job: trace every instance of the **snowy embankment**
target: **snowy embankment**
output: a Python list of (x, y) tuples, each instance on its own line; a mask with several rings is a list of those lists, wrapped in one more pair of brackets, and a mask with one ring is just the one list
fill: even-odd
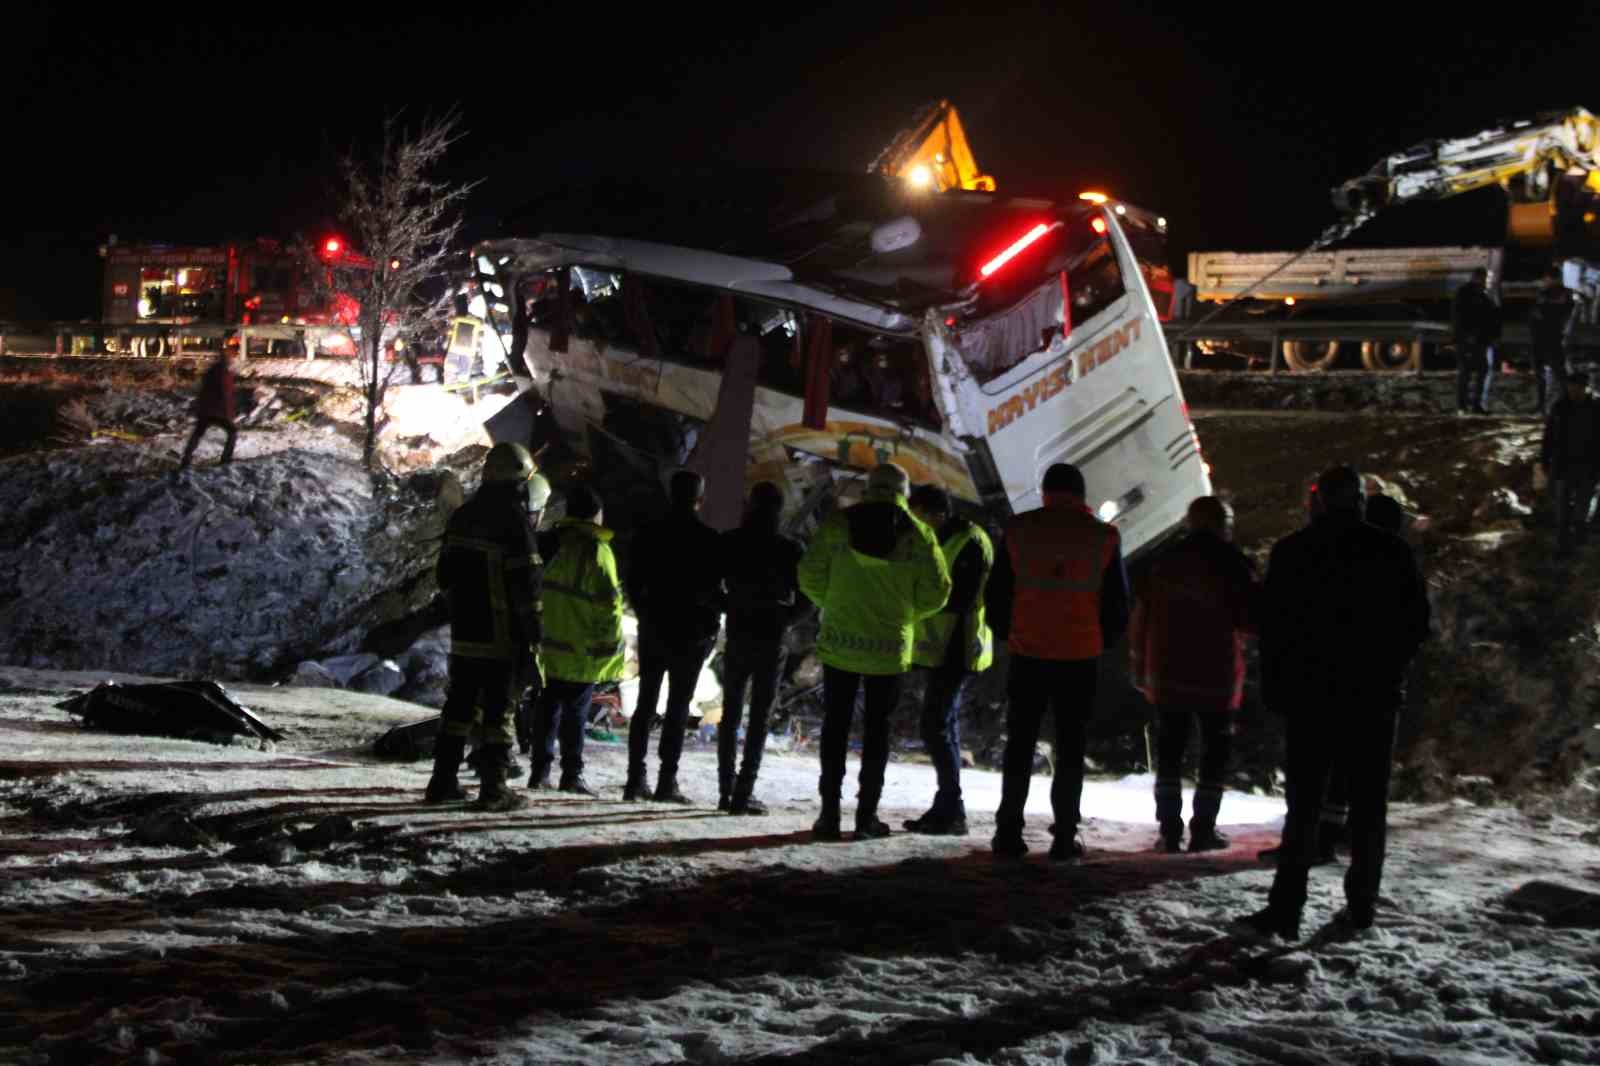
[[(1600, 1059), (1600, 913), (1577, 889), (1600, 876), (1600, 852), (1573, 822), (1460, 803), (1397, 809), (1380, 927), (1355, 942), (1316, 944), (1311, 937), (1338, 904), (1337, 870), (1317, 871), (1303, 944), (1249, 948), (1225, 937), (1226, 920), (1261, 904), (1271, 874), (1253, 856), (1275, 840), (1282, 808), (1273, 800), (1229, 794), (1223, 808), (1235, 846), (1206, 856), (1153, 854), (1148, 778), (1092, 782), (1085, 793), (1090, 859), (1070, 868), (1047, 863), (1048, 780), (1036, 778), (1029, 806), (1029, 861), (997, 864), (986, 851), (999, 780), (985, 771), (965, 774), (972, 836), (814, 844), (816, 756), (810, 750), (769, 755), (759, 792), (776, 810), (765, 820), (618, 801), (626, 758), (618, 744), (591, 744), (589, 775), (602, 801), (542, 793), (527, 811), (495, 816), (418, 804), (428, 767), (373, 763), (364, 750), (380, 731), (428, 712), (400, 702), (343, 691), (241, 688), (235, 693), (289, 738), (274, 751), (87, 733), (52, 704), (91, 679), (0, 669), (0, 1061), (48, 1063), (150, 1062), (621, 1063), (689, 1061), (1261, 1064), (1594, 1062)], [(894, 763), (885, 800), (892, 825), (921, 811), (934, 786), (926, 765)], [(714, 754), (692, 743), (682, 779), (690, 795), (714, 797)]]

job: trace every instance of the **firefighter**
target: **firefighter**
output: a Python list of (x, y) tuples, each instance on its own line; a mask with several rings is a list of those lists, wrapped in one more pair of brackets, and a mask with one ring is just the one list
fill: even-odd
[(1576, 302), (1573, 293), (1563, 285), (1561, 270), (1557, 265), (1549, 270), (1537, 295), (1530, 313), (1530, 327), (1533, 343), (1533, 361), (1537, 392), (1537, 413), (1543, 417), (1549, 413), (1550, 405), (1557, 401), (1564, 390), (1567, 367), (1566, 347), (1575, 319)]
[(1501, 334), (1502, 312), (1490, 292), (1487, 270), (1480, 268), (1473, 272), (1470, 281), (1456, 291), (1452, 310), (1453, 330), (1457, 348), (1457, 414), (1488, 414), (1488, 401), (1493, 379), (1495, 348)]
[(512, 708), (541, 637), (541, 560), (528, 513), (541, 508), (549, 490), (526, 448), (514, 443), (496, 444), (485, 458), (481, 488), (451, 516), (437, 566), (437, 583), (450, 599), (451, 641), (448, 691), (426, 801), (436, 803), (466, 798), (456, 779), (462, 755), (476, 716), (481, 712), (485, 742), (480, 764), (479, 808), (509, 811), (525, 804), (525, 799), (505, 787), (510, 748), (515, 741)]
[(1117, 528), (1096, 518), (1085, 502), (1086, 487), (1082, 473), (1072, 464), (1056, 463), (1047, 470), (1041, 483), (1043, 506), (1012, 518), (990, 584), (991, 619), (998, 637), (1007, 638), (1009, 651), (1007, 739), (1003, 765), (1003, 790), (991, 849), (1000, 858), (1020, 858), (1029, 850), (1023, 838), (1024, 816), (1040, 722), (1049, 707), (1055, 720), (1055, 764), (1051, 795), (1055, 819), (1050, 857), (1059, 862), (1079, 858), (1085, 850), (1078, 833), (1087, 725), (1096, 692), (1099, 655), (1122, 638), (1128, 619), (1128, 583)]
[(1141, 580), (1129, 629), (1133, 681), (1155, 708), (1158, 728), (1157, 762), (1154, 795), (1161, 851), (1178, 852), (1182, 843), (1182, 766), (1192, 723), (1200, 725), (1202, 756), (1189, 827), (1189, 852), (1226, 849), (1229, 841), (1216, 830), (1235, 715), (1241, 705), (1245, 675), (1244, 640), (1252, 629), (1256, 583), (1253, 565), (1232, 542), (1233, 514), (1227, 504), (1212, 495), (1195, 499), (1187, 509), (1186, 535), (1161, 554)]
[(1236, 921), (1234, 930), (1247, 937), (1297, 938), (1330, 773), (1339, 766), (1349, 775), (1349, 840), (1351, 860), (1344, 882), (1346, 907), (1337, 914), (1330, 932), (1342, 934), (1371, 927), (1379, 894), (1386, 843), (1386, 808), (1394, 742), (1407, 665), (1427, 635), (1430, 609), (1416, 560), (1405, 541), (1365, 523), (1362, 481), (1354, 469), (1341, 465), (1318, 477), (1311, 525), (1279, 541), (1271, 551), (1261, 599), (1260, 630), (1263, 699), (1286, 718), (1286, 823), (1267, 908)]
[[(723, 607), (720, 536), (697, 517), (705, 497), (705, 478), (691, 470), (679, 470), (669, 482), (670, 513), (665, 519), (639, 531), (633, 541), (625, 588), (639, 620), (639, 688), (629, 731), (629, 763), (623, 798), (629, 801), (646, 798), (681, 804), (691, 803), (678, 786), (677, 775), (691, 702), (702, 669), (718, 637)], [(650, 732), (655, 723), (657, 703), (664, 678), (668, 689), (659, 747), (659, 773), (654, 794), (648, 792), (646, 768)]]
[(535, 712), (529, 788), (547, 789), (559, 739), (561, 773), (559, 791), (596, 798), (597, 794), (583, 779), (583, 749), (590, 705), (597, 684), (622, 679), (625, 656), (622, 594), (611, 544), (612, 531), (604, 527), (601, 500), (589, 486), (576, 485), (567, 492), (565, 518), (539, 537), (540, 554), (546, 559), (544, 590), (544, 634), (539, 646), (545, 684)]
[(801, 592), (822, 610), (817, 652), (824, 666), (825, 713), (820, 746), (822, 812), (812, 828), (818, 839), (838, 840), (841, 832), (840, 795), (845, 774), (846, 749), (858, 690), (864, 690), (863, 740), (855, 830), (857, 840), (889, 836), (890, 828), (876, 816), (888, 758), (889, 719), (898, 702), (902, 678), (911, 666), (914, 623), (944, 607), (952, 586), (935, 534), (907, 510), (909, 479), (903, 467), (885, 462), (870, 472), (863, 502), (834, 512), (822, 524), (798, 567)]
[(928, 812), (904, 823), (906, 830), (937, 835), (966, 835), (967, 821), (960, 783), (961, 754), (960, 725), (963, 697), (973, 677), (989, 668), (993, 658), (993, 637), (986, 620), (984, 593), (994, 562), (994, 547), (988, 535), (979, 524), (954, 513), (948, 493), (934, 485), (919, 486), (909, 498), (913, 514), (934, 530), (951, 577), (951, 593), (944, 608), (916, 624), (912, 662), (927, 671), (920, 731), (937, 776), (937, 791)]
[(1575, 542), (1579, 545), (1586, 543), (1589, 525), (1588, 517), (1600, 472), (1600, 402), (1588, 391), (1588, 374), (1575, 370), (1567, 378), (1566, 395), (1554, 404), (1546, 421), (1539, 463), (1547, 475), (1555, 503), (1554, 511), (1557, 530), (1557, 553), (1570, 553)]
[[(778, 531), (784, 498), (778, 485), (764, 481), (752, 489), (742, 526), (721, 535), (720, 550), (728, 619), (724, 666), (723, 715), (718, 725), (719, 809), (738, 815), (764, 815), (767, 808), (752, 796), (768, 732), (768, 718), (784, 671), (786, 637), (791, 626), (808, 610), (808, 603), (798, 590), (798, 564), (805, 551), (800, 543)], [(749, 707), (742, 764), (736, 768), (738, 732), (748, 689)]]
[(230, 351), (224, 346), (203, 376), (193, 408), (196, 424), (183, 451), (178, 473), (186, 471), (190, 465), (193, 454), (206, 430), (212, 426), (220, 427), (227, 434), (219, 464), (226, 465), (231, 461), (237, 435), (236, 418), (236, 377), (232, 368)]

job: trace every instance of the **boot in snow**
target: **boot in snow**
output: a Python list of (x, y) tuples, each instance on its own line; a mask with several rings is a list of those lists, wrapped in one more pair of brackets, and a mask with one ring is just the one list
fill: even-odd
[(434, 764), (432, 774), (425, 793), (424, 801), (429, 804), (438, 804), (465, 800), (468, 796), (458, 783), (458, 771), (465, 748), (465, 738), (440, 734), (435, 741)]
[(675, 776), (670, 776), (659, 779), (655, 790), (652, 799), (657, 802), (671, 803), (686, 806), (693, 805), (694, 801), (682, 793), (677, 784)]
[(819, 840), (838, 841), (842, 839), (840, 819), (840, 802), (838, 798), (823, 798), (821, 814), (814, 823), (812, 829), (813, 833)]
[(599, 798), (599, 793), (588, 784), (580, 774), (571, 776), (563, 775), (558, 786), (559, 791), (583, 796), (589, 798)]
[(623, 801), (628, 802), (646, 801), (651, 799), (651, 788), (643, 771), (634, 772), (630, 771), (622, 793)]
[(481, 784), (475, 806), (479, 810), (500, 812), (517, 810), (527, 807), (529, 802), (525, 794), (514, 791), (507, 786), (507, 763), (505, 749), (487, 749), (481, 761)]

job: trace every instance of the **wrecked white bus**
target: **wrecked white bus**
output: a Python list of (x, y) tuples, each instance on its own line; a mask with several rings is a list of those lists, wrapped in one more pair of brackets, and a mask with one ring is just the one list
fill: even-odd
[[(1119, 525), (1130, 557), (1177, 527), (1191, 498), (1210, 492), (1209, 477), (1145, 282), (1114, 213), (1099, 205), (965, 192), (920, 197), (900, 183), (873, 178), (808, 176), (802, 183), (775, 179), (740, 193), (718, 184), (696, 199), (665, 206), (618, 194), (546, 211), (519, 236), (483, 242), (472, 251), (482, 295), (506, 316), (492, 331), (508, 341), (507, 362), (533, 404), (544, 403), (571, 441), (611, 440), (670, 465), (689, 464), (709, 477), (708, 522), (731, 525), (746, 484), (767, 479), (786, 487), (791, 518), (803, 523), (824, 500), (851, 493), (866, 471), (884, 459), (900, 463), (916, 483), (933, 483), (997, 518), (1038, 506), (1041, 473), (1058, 460), (1082, 467), (1096, 512)], [(526, 416), (490, 422), (497, 440), (529, 434)]]

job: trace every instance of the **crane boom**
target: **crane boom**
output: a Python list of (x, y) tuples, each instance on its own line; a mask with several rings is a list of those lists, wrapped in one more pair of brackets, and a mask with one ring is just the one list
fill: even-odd
[(1340, 184), (1332, 192), (1335, 205), (1346, 217), (1370, 217), (1388, 206), (1426, 199), (1441, 199), (1492, 185), (1503, 187), (1511, 202), (1508, 228), (1512, 239), (1532, 243), (1548, 243), (1552, 238), (1558, 186), (1568, 179), (1589, 195), (1600, 192), (1600, 119), (1581, 107), (1564, 112), (1549, 112), (1496, 126), (1464, 137), (1428, 141), (1381, 159), (1368, 173)]

